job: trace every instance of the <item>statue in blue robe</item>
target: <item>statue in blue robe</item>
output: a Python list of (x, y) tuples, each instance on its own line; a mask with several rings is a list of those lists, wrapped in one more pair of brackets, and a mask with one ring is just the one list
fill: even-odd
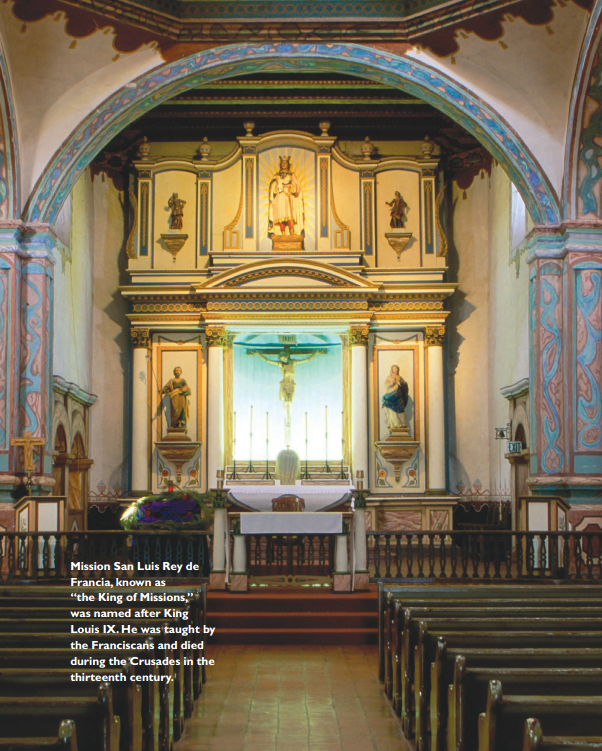
[(385, 380), (385, 392), (382, 398), (382, 406), (386, 411), (388, 430), (393, 430), (407, 427), (405, 411), (408, 401), (409, 388), (407, 382), (400, 376), (400, 370), (398, 365), (392, 365), (390, 373)]

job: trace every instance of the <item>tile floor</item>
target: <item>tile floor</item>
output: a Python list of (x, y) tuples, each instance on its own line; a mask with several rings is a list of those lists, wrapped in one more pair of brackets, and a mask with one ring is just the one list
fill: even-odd
[(206, 650), (206, 657), (216, 660), (215, 665), (208, 668), (205, 689), (196, 706), (194, 717), (187, 721), (184, 735), (173, 751), (319, 751), (409, 751), (398, 721), (387, 702), (377, 675), (377, 647), (303, 646), (299, 647), (225, 646)]

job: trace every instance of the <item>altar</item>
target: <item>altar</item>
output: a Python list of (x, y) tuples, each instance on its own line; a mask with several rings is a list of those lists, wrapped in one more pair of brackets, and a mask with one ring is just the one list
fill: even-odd
[(240, 513), (240, 534), (343, 534), (343, 514), (339, 512), (322, 513), (318, 512), (294, 512), (280, 513), (268, 511), (256, 513)]
[(282, 496), (293, 496), (303, 498), (305, 502), (305, 512), (318, 512), (333, 508), (350, 501), (352, 488), (340, 486), (274, 485), (270, 486), (254, 485), (231, 487), (228, 494), (228, 499), (238, 507), (252, 509), (259, 512), (272, 512), (272, 501)]

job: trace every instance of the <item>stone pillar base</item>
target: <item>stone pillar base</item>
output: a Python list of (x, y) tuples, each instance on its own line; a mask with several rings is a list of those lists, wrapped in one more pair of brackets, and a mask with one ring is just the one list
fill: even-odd
[(333, 579), (333, 592), (351, 592), (351, 577), (349, 573), (345, 573), (339, 574), (335, 572)]
[(354, 591), (365, 591), (369, 590), (370, 576), (369, 572), (356, 572), (354, 578)]
[(248, 592), (248, 574), (231, 573), (230, 580), (230, 591), (235, 592)]
[(211, 572), (209, 579), (209, 588), (212, 590), (226, 590), (226, 571), (222, 572)]

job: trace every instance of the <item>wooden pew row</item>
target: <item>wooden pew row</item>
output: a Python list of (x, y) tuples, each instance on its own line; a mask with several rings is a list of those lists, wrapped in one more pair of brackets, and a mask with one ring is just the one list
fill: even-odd
[(576, 599), (581, 600), (590, 598), (599, 599), (600, 595), (596, 588), (585, 584), (561, 583), (552, 585), (529, 583), (504, 584), (496, 582), (472, 584), (451, 581), (445, 585), (419, 584), (379, 584), (379, 676), (381, 681), (385, 681), (385, 649), (390, 621), (387, 613), (395, 599), (401, 599), (408, 606), (419, 599), (423, 605), (425, 601), (433, 601), (455, 599), (513, 599), (532, 598), (543, 599), (552, 598), (558, 601), (560, 606)]
[[(591, 667), (602, 668), (602, 648), (501, 648), (449, 647), (446, 639), (440, 638), (437, 642), (435, 660), (430, 667), (431, 678), (430, 699), (430, 751), (444, 751), (447, 726), (448, 712), (447, 699), (448, 687), (453, 681), (456, 658), (462, 657), (468, 667), (504, 668), (511, 666), (518, 668), (540, 668), (544, 667), (559, 668), (587, 668)], [(426, 735), (426, 728), (422, 726), (420, 732), (422, 736)], [(417, 713), (416, 726), (420, 727), (420, 719)]]
[[(386, 693), (396, 706), (396, 698), (399, 694), (398, 672), (405, 663), (411, 671), (412, 645), (407, 641), (406, 628), (410, 620), (424, 620), (429, 618), (446, 617), (476, 618), (480, 620), (490, 618), (491, 622), (499, 617), (557, 618), (559, 609), (555, 603), (548, 605), (541, 605), (539, 600), (529, 601), (524, 600), (520, 607), (515, 605), (513, 601), (499, 600), (489, 605), (474, 606), (474, 600), (465, 605), (461, 602), (453, 601), (451, 605), (440, 604), (429, 607), (400, 607), (401, 603), (397, 602), (395, 608), (394, 631), (391, 644), (392, 662), (391, 688)], [(570, 614), (580, 618), (587, 617), (602, 618), (602, 601), (598, 607), (578, 603), (570, 609)]]
[(478, 739), (477, 728), (479, 715), (486, 710), (486, 701), (489, 683), (493, 680), (500, 681), (509, 695), (580, 696), (602, 698), (602, 668), (567, 668), (467, 667), (465, 657), (459, 656), (456, 660), (453, 684), (448, 687), (448, 710), (449, 714), (447, 738), (448, 751), (477, 748)]
[[(415, 621), (408, 619), (404, 627), (399, 670), (396, 670), (394, 688), (398, 690), (394, 697), (394, 707), (401, 715), (405, 734), (414, 737), (411, 713), (415, 695), (424, 713), (427, 707), (430, 689), (430, 665), (434, 660), (436, 641), (433, 636), (470, 633), (471, 639), (480, 634), (495, 640), (503, 633), (522, 634), (525, 641), (520, 643), (521, 636), (516, 636), (514, 646), (550, 646), (549, 638), (546, 645), (547, 634), (555, 630), (556, 634), (590, 634), (590, 638), (584, 646), (599, 646), (594, 640), (602, 638), (602, 618), (566, 618), (559, 620), (557, 616), (550, 618), (535, 617), (507, 618), (500, 614), (493, 621), (488, 617), (482, 619), (455, 617), (426, 618)], [(413, 683), (415, 687), (414, 695), (410, 690)], [(537, 634), (534, 638), (529, 638), (530, 633)]]
[(0, 739), (0, 751), (78, 751), (77, 744), (75, 723), (71, 720), (64, 720), (60, 723), (57, 737), (41, 738), (24, 738)]
[(120, 719), (113, 714), (112, 687), (107, 683), (103, 683), (98, 686), (97, 696), (43, 697), (0, 697), (0, 727), (5, 738), (48, 737), (54, 734), (57, 726), (66, 716), (74, 720), (78, 729), (78, 741), (81, 749), (87, 751), (119, 751), (120, 727)]
[[(142, 716), (145, 751), (170, 751), (173, 737), (173, 698), (173, 691), (158, 679), (164, 673), (164, 669), (154, 665), (137, 667), (140, 674), (152, 676), (156, 680), (140, 682), (142, 697)], [(74, 651), (69, 648), (45, 647), (31, 648), (0, 648), (0, 676), (7, 670), (30, 671), (34, 674), (51, 669), (62, 669), (68, 672), (85, 672), (86, 668), (78, 667), (64, 668), (74, 656)], [(140, 650), (122, 649), (110, 651), (110, 654), (126, 659), (130, 656), (140, 656)], [(95, 659), (108, 659), (107, 650), (90, 649), (85, 651), (85, 656)], [(74, 694), (78, 691), (78, 686), (87, 686), (87, 682), (72, 683)], [(101, 672), (103, 668), (89, 668), (88, 672)]]
[(590, 737), (550, 736), (544, 736), (540, 721), (534, 718), (528, 718), (525, 723), (525, 727), (522, 751), (602, 751), (602, 736)]
[[(189, 680), (191, 673), (191, 666), (182, 667), (183, 653), (179, 646), (175, 649), (126, 650), (129, 654), (123, 657), (120, 650), (97, 650), (107, 662), (110, 656), (116, 656), (131, 662), (132, 658), (176, 661), (180, 659), (180, 665), (168, 664), (159, 667), (159, 674), (170, 677), (169, 683), (159, 682), (159, 699), (158, 703), (161, 708), (161, 727), (168, 724), (172, 727), (172, 733), (175, 739), (179, 739), (183, 727), (185, 699), (186, 695), (182, 671), (186, 671)], [(43, 643), (54, 648), (62, 648), (70, 658), (78, 657), (83, 658), (91, 654), (93, 650), (71, 650), (69, 645), (76, 637), (82, 643), (91, 643), (99, 635), (79, 635), (75, 637), (61, 633), (20, 634), (0, 634), (0, 648), (5, 650), (31, 648), (33, 644)], [(118, 635), (102, 635), (102, 639), (107, 642), (140, 643), (142, 639), (136, 635), (120, 634)], [(144, 643), (157, 644), (156, 638), (143, 637)], [(71, 672), (79, 672), (79, 667), (73, 667)], [(62, 667), (70, 663), (67, 657)], [(146, 690), (151, 690), (150, 683)], [(190, 690), (186, 693), (190, 696)]]
[(546, 732), (553, 736), (585, 737), (602, 737), (602, 696), (592, 696), (504, 695), (502, 685), (499, 681), (491, 680), (488, 687), (486, 709), (478, 717), (478, 751), (509, 751), (522, 748), (526, 720), (536, 716), (546, 728)]
[(552, 627), (541, 631), (524, 631), (484, 633), (479, 631), (453, 630), (430, 633), (424, 628), (415, 652), (414, 701), (414, 711), (411, 715), (410, 686), (404, 685), (403, 690), (408, 691), (408, 695), (402, 695), (402, 703), (407, 715), (408, 732), (413, 732), (412, 719), (421, 734), (422, 749), (424, 749), (424, 730), (430, 697), (430, 687), (423, 679), (425, 667), (431, 665), (433, 645), (440, 638), (445, 639), (447, 643), (459, 649), (470, 648), (488, 648), (503, 651), (510, 649), (522, 649), (548, 647), (563, 648), (599, 648), (602, 641), (602, 632), (556, 631), (550, 629), (554, 627), (559, 628), (557, 621)]
[(392, 699), (393, 689), (394, 656), (399, 644), (399, 638), (403, 625), (400, 620), (405, 609), (413, 607), (427, 607), (435, 605), (441, 607), (470, 607), (479, 608), (485, 605), (503, 605), (509, 607), (525, 607), (525, 602), (530, 602), (533, 607), (575, 608), (602, 605), (602, 597), (590, 588), (565, 585), (558, 587), (518, 585), (513, 586), (492, 584), (467, 587), (452, 586), (447, 588), (447, 593), (434, 598), (428, 587), (412, 587), (413, 591), (397, 594), (395, 590), (387, 593), (385, 600), (386, 610), (382, 618), (383, 630), (378, 642), (383, 647), (383, 677), (387, 696)]
[[(69, 677), (73, 671), (64, 669), (17, 669), (0, 669), (0, 697), (70, 697), (75, 695), (96, 696), (100, 682), (72, 682)], [(121, 724), (120, 745), (121, 751), (142, 751), (144, 720), (141, 684), (130, 680), (130, 676), (136, 675), (132, 670), (121, 668), (110, 668), (102, 670), (86, 672), (100, 674), (112, 688), (113, 706), (113, 714), (119, 716)], [(124, 674), (125, 680), (115, 679)]]
[[(55, 587), (49, 591), (63, 590), (49, 598), (36, 597), (35, 599), (6, 595), (7, 589), (0, 590), (0, 631), (4, 628), (12, 629), (9, 621), (13, 618), (52, 621), (54, 616), (63, 613), (69, 624), (74, 621), (70, 617), (70, 610), (110, 610), (129, 609), (134, 613), (146, 609), (158, 609), (163, 607), (163, 603), (124, 603), (120, 605), (115, 603), (79, 603), (68, 594), (73, 590), (63, 587)], [(189, 616), (188, 620), (178, 624), (178, 619), (163, 618), (163, 622), (171, 623), (172, 619), (177, 625), (194, 625), (198, 633), (186, 637), (178, 637), (178, 641), (200, 641), (204, 639), (203, 629), (205, 622), (205, 604), (206, 590), (204, 586), (189, 599), (187, 603), (173, 603), (174, 608), (182, 606)], [(186, 712), (192, 711), (192, 702), (197, 699), (202, 690), (202, 685), (206, 679), (206, 672), (204, 666), (199, 667), (195, 658), (192, 665), (191, 685), (193, 690), (191, 700), (186, 703)], [(110, 594), (131, 594), (130, 589), (112, 589)], [(174, 588), (166, 588), (166, 593), (182, 593), (182, 589)], [(26, 600), (26, 605), (15, 605), (14, 602)], [(141, 619), (135, 618), (133, 622), (135, 626), (140, 624)], [(177, 635), (167, 636), (172, 643)], [(150, 625), (157, 625), (159, 620), (154, 620)], [(41, 601), (47, 604), (43, 607), (38, 606)], [(84, 619), (82, 625), (88, 621), (93, 619)], [(149, 625), (143, 622), (144, 627)], [(49, 602), (54, 604), (50, 607)], [(169, 606), (173, 604), (164, 603)]]

